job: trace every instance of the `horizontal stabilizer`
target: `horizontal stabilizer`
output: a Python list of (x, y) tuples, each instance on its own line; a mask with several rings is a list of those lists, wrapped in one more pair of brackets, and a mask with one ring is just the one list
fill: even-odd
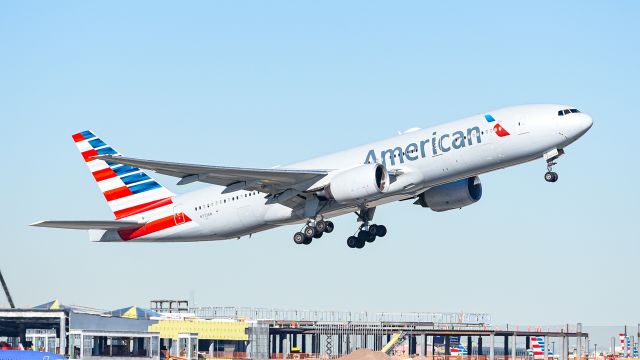
[(72, 221), (40, 221), (30, 224), (30, 226), (42, 227), (57, 228), (82, 230), (115, 230), (133, 228), (139, 227), (144, 224), (136, 222), (119, 221), (99, 220), (76, 220)]

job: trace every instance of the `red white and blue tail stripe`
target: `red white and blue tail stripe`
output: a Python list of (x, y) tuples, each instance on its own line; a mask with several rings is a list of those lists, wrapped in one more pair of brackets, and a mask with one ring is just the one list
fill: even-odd
[(90, 131), (86, 130), (72, 135), (74, 141), (112, 211), (116, 219), (140, 220), (144, 215), (147, 219), (150, 212), (156, 212), (161, 210), (170, 211), (174, 194), (138, 168), (132, 166), (116, 164), (97, 159), (93, 156), (104, 155), (121, 155)]
[(544, 359), (546, 358), (545, 353), (545, 346), (544, 337), (540, 336), (531, 336), (530, 339), (530, 344), (534, 359)]

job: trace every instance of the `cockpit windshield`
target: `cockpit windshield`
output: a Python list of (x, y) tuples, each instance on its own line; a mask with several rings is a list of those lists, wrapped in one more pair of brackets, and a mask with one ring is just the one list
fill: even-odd
[(565, 109), (563, 110), (559, 110), (558, 112), (558, 116), (563, 116), (572, 113), (579, 113), (581, 112), (577, 109)]

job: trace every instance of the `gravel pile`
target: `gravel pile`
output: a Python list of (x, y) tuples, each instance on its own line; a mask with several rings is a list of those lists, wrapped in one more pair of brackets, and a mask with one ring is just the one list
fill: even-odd
[(383, 353), (378, 351), (374, 351), (370, 349), (359, 349), (349, 354), (338, 359), (343, 360), (389, 360), (392, 358), (387, 355)]

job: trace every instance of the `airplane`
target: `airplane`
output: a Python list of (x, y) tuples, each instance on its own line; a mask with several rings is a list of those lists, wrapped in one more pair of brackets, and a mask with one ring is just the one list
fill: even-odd
[[(360, 249), (387, 234), (386, 226), (372, 223), (376, 207), (395, 201), (414, 200), (414, 204), (439, 212), (462, 208), (480, 200), (483, 192), (479, 175), (542, 158), (546, 161), (545, 181), (553, 183), (559, 179), (553, 167), (566, 148), (589, 130), (593, 123), (590, 116), (569, 105), (536, 104), (503, 108), (425, 129), (413, 128), (397, 136), (293, 164), (271, 168), (243, 168), (191, 164), (138, 159), (123, 156), (89, 130), (76, 133), (72, 137), (113, 213), (116, 220), (38, 221), (31, 226), (88, 230), (91, 242), (176, 242), (237, 239), (284, 225), (299, 224), (302, 228), (292, 236), (295, 243), (307, 245), (335, 229), (331, 218), (355, 212), (359, 225), (354, 234), (347, 239), (347, 247)], [(140, 169), (179, 178), (178, 185), (200, 182), (213, 185), (194, 191), (175, 195)]]

